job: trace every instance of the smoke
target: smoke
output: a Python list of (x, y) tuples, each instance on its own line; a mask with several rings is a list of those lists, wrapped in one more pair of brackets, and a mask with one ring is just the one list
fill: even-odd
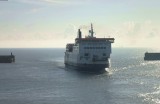
[(85, 25), (81, 25), (80, 24), (79, 29), (83, 29), (88, 30), (89, 28), (89, 26)]
[(73, 24), (69, 24), (66, 28), (64, 32), (64, 38), (69, 38), (70, 37), (71, 38), (76, 37), (77, 29), (75, 25)]
[[(81, 29), (82, 35), (82, 37), (86, 37), (84, 36), (88, 35), (88, 29), (89, 31), (91, 27), (89, 26), (91, 25), (84, 25), (76, 26), (73, 24), (69, 24), (65, 30), (64, 35), (65, 33), (64, 38), (70, 38), (74, 39), (76, 37), (78, 29)], [(78, 27), (78, 28), (77, 29), (77, 27)]]

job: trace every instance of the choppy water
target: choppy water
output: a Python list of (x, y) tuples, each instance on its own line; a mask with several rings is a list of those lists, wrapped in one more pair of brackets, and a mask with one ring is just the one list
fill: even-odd
[(72, 70), (65, 69), (63, 62), (64, 53), (64, 49), (0, 49), (0, 54), (10, 54), (11, 50), (16, 56), (16, 63), (8, 64), (0, 64), (0, 104), (160, 104), (160, 61), (154, 61), (148, 62), (143, 60), (145, 49), (121, 49), (113, 49), (113, 52), (111, 56), (111, 60), (112, 68), (108, 69), (108, 73), (97, 74), (93, 73), (83, 73)]

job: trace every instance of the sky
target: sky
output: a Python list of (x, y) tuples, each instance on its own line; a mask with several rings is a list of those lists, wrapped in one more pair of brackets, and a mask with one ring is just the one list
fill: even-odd
[(111, 37), (115, 38), (115, 43), (113, 43), (113, 47), (153, 47), (158, 48), (160, 43), (160, 0), (0, 0), (0, 48), (64, 48), (67, 43), (73, 43), (75, 38), (77, 37), (77, 29), (81, 28), (82, 32), (82, 36), (85, 37), (88, 33), (89, 28), (91, 23), (93, 23), (96, 38), (105, 37)]

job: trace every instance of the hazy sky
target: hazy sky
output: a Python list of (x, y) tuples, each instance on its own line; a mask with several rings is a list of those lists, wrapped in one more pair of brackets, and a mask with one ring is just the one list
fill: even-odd
[(160, 0), (7, 0), (9, 1), (0, 0), (0, 47), (4, 48), (13, 47), (65, 47), (66, 43), (74, 42), (74, 40), (77, 35), (77, 29), (82, 27), (83, 35), (84, 36), (88, 34), (86, 30), (88, 30), (91, 22), (93, 23), (95, 32), (96, 32), (96, 37), (115, 37), (115, 42), (112, 47), (158, 47), (160, 43)]

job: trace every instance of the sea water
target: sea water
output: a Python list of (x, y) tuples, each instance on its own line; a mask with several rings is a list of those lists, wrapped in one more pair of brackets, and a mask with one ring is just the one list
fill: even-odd
[(65, 49), (0, 49), (0, 55), (9, 54), (11, 52), (15, 55), (16, 61), (15, 63), (7, 64), (0, 64), (0, 104), (160, 104), (160, 61), (143, 61), (144, 55), (146, 51), (145, 49), (127, 48), (113, 48), (111, 56), (111, 68), (107, 69), (106, 68), (107, 72), (103, 73), (98, 73), (80, 72), (74, 70), (66, 69), (64, 63), (64, 53)]

